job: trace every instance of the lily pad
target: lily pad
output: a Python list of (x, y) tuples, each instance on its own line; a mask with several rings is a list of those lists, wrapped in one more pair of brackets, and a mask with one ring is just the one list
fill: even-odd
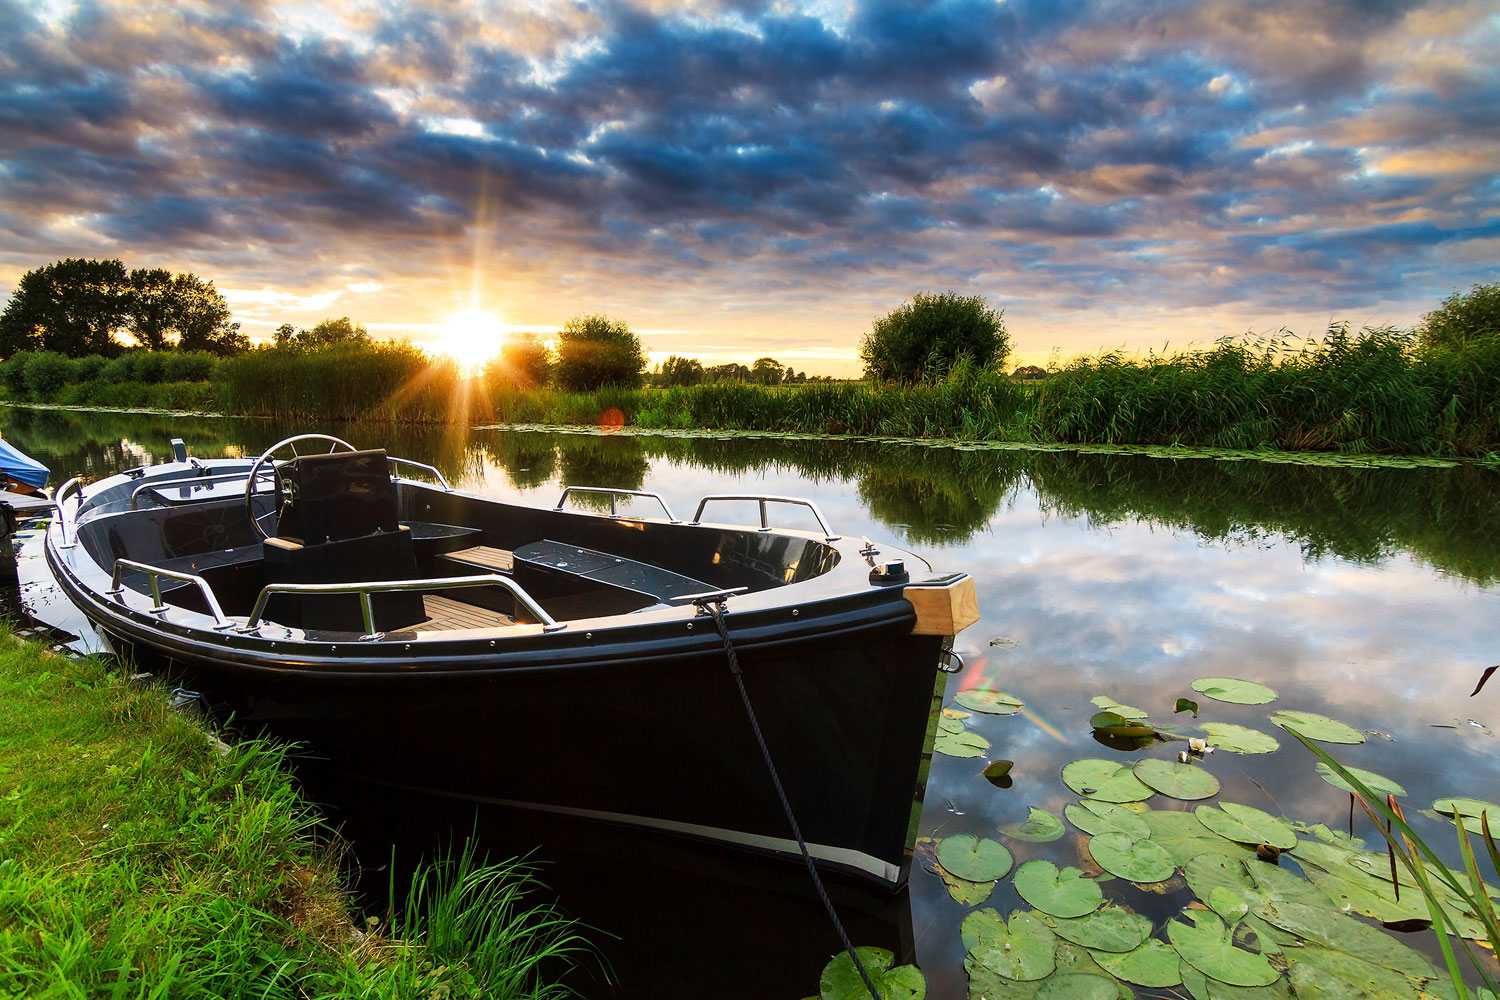
[(1170, 877), (1175, 868), (1172, 858), (1162, 847), (1147, 839), (1132, 839), (1123, 833), (1105, 833), (1091, 838), (1088, 847), (1093, 859), (1106, 871), (1115, 876), (1139, 883), (1159, 882)]
[(1167, 924), (1168, 939), (1182, 959), (1211, 978), (1237, 986), (1265, 986), (1277, 980), (1281, 975), (1265, 957), (1235, 946), (1231, 929), (1216, 913), (1202, 910), (1185, 910), (1182, 915), (1186, 920), (1173, 920)]
[(1017, 840), (1033, 843), (1047, 843), (1061, 838), (1065, 832), (1065, 828), (1061, 820), (1049, 812), (1035, 807), (1030, 807), (1027, 819), (1023, 822), (1003, 824), (998, 827), (1000, 833)]
[[(1399, 783), (1370, 771), (1343, 765), (1345, 769), (1377, 795), (1382, 796), (1389, 795), (1404, 796), (1408, 793)], [(1325, 782), (1343, 791), (1354, 793), (1355, 789), (1325, 763), (1319, 761), (1316, 766), (1317, 773)], [(1497, 807), (1496, 817), (1500, 819), (1500, 807)]]
[(954, 757), (965, 758), (982, 756), (991, 746), (990, 741), (984, 737), (970, 731), (954, 734), (939, 731), (934, 741), (934, 752)]
[(1151, 726), (1111, 711), (1106, 710), (1097, 713), (1091, 717), (1090, 724), (1094, 729), (1103, 731), (1112, 736), (1128, 738), (1138, 738), (1155, 736), (1157, 731)]
[(1273, 902), (1269, 901), (1254, 907), (1256, 914), (1275, 926), (1295, 934), (1309, 944), (1336, 950), (1377, 966), (1407, 975), (1429, 978), (1437, 974), (1429, 960), (1388, 933), (1328, 907), (1312, 906), (1291, 901)]
[(1177, 865), (1185, 865), (1198, 855), (1209, 853), (1238, 858), (1254, 857), (1254, 850), (1210, 832), (1192, 813), (1174, 811), (1154, 810), (1141, 815), (1150, 832), (1150, 840), (1165, 850)]
[(1008, 776), (1013, 768), (1015, 761), (1007, 760), (997, 760), (989, 763), (981, 772), (984, 777), (992, 781)]
[(972, 960), (1009, 979), (1027, 981), (1043, 979), (1055, 969), (1056, 939), (1052, 931), (1032, 914), (1024, 911), (1015, 911), (1006, 923), (994, 909), (982, 908), (967, 914), (961, 926), (963, 944)]
[(1112, 832), (1124, 833), (1132, 839), (1142, 839), (1150, 836), (1150, 830), (1139, 814), (1122, 805), (1085, 798), (1080, 804), (1065, 807), (1065, 815), (1069, 822), (1090, 835)]
[(1194, 719), (1198, 716), (1200, 709), (1199, 703), (1190, 699), (1182, 698), (1178, 698), (1174, 705), (1174, 714), (1178, 714), (1190, 711)]
[(1266, 844), (1279, 850), (1289, 850), (1297, 845), (1297, 837), (1289, 822), (1256, 808), (1236, 803), (1226, 802), (1217, 807), (1206, 805), (1197, 807), (1194, 814), (1206, 828), (1229, 840), (1252, 845)]
[(1182, 800), (1193, 800), (1206, 798), (1216, 794), (1220, 788), (1220, 783), (1214, 775), (1200, 767), (1179, 762), (1150, 758), (1138, 762), (1133, 769), (1136, 777), (1143, 783), (1158, 792)]
[(1145, 719), (1148, 714), (1145, 710), (1117, 702), (1108, 696), (1098, 696), (1090, 700), (1094, 705), (1102, 710), (1114, 713), (1126, 719), (1135, 720)]
[(993, 881), (1005, 876), (1010, 870), (1014, 862), (1011, 852), (1002, 844), (994, 840), (978, 838), (972, 835), (960, 834), (943, 838), (937, 845), (937, 861), (945, 870), (959, 878), (972, 882)]
[(1070, 919), (1042, 918), (1060, 938), (1095, 951), (1118, 953), (1128, 952), (1139, 946), (1152, 933), (1151, 919), (1120, 906), (1110, 905), (1083, 916)]
[(938, 728), (940, 732), (951, 734), (960, 734), (966, 732), (966, 727), (960, 718), (955, 718), (944, 715), (938, 719)]
[(976, 882), (958, 878), (938, 865), (937, 873), (945, 885), (950, 896), (955, 902), (968, 907), (976, 906), (988, 899), (997, 884), (994, 880)]
[(1103, 904), (1103, 895), (1098, 883), (1085, 877), (1079, 869), (1072, 867), (1059, 868), (1049, 860), (1029, 860), (1016, 870), (1014, 882), (1017, 893), (1028, 903), (1043, 913), (1060, 918), (1081, 917), (1098, 909)]
[(1473, 820), (1475, 823), (1466, 823), (1466, 827), (1475, 826), (1483, 814), (1488, 814), (1492, 831), (1500, 835), (1500, 806), (1495, 803), (1466, 797), (1450, 797), (1438, 799), (1432, 803), (1433, 811), (1450, 817), (1456, 814), (1461, 816), (1466, 820)]
[(1207, 977), (1184, 961), (1181, 966), (1183, 987), (1194, 1000), (1290, 1000), (1289, 986), (1285, 979), (1279, 979), (1268, 986), (1254, 987), (1236, 987)]
[(956, 703), (975, 712), (998, 715), (1009, 715), (1014, 714), (1024, 707), (1024, 702), (1008, 693), (986, 688), (974, 688), (958, 692), (953, 698)]
[(1279, 748), (1279, 742), (1272, 737), (1256, 729), (1227, 723), (1206, 723), (1201, 727), (1207, 735), (1207, 741), (1221, 750), (1241, 754), (1259, 754), (1273, 752)]
[(1271, 714), (1270, 721), (1276, 726), (1320, 742), (1351, 745), (1365, 743), (1365, 734), (1346, 724), (1317, 713), (1284, 710)]
[(1175, 986), (1181, 982), (1178, 955), (1171, 947), (1158, 939), (1148, 939), (1132, 951), (1121, 954), (1102, 952), (1093, 953), (1096, 960), (1104, 970), (1119, 978), (1143, 987), (1160, 988)]
[[(882, 1000), (923, 1000), (926, 995), (926, 981), (922, 973), (913, 965), (892, 966), (894, 955), (887, 949), (875, 947), (857, 947), (855, 952), (877, 989)], [(826, 965), (820, 977), (820, 1000), (869, 1000), (869, 991), (847, 952), (841, 952)]]
[(1146, 800), (1153, 794), (1152, 789), (1140, 781), (1133, 773), (1131, 767), (1112, 760), (1093, 758), (1086, 758), (1071, 762), (1062, 768), (1062, 780), (1073, 791), (1097, 800), (1116, 803)]
[(1276, 699), (1278, 693), (1269, 687), (1253, 682), (1237, 678), (1217, 677), (1205, 677), (1194, 680), (1190, 685), (1192, 689), (1210, 698), (1223, 702), (1246, 705), (1254, 705), (1270, 703)]
[(1120, 992), (1114, 979), (1090, 973), (1074, 973), (1050, 976), (1035, 993), (1036, 1000), (1116, 1000)]

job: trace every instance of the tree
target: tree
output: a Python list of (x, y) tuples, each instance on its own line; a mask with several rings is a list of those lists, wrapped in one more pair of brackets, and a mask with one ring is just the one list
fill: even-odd
[(707, 372), (715, 382), (738, 381), (744, 382), (749, 380), (751, 375), (750, 369), (742, 364), (731, 363), (710, 367)]
[(623, 322), (612, 320), (603, 315), (589, 315), (571, 318), (559, 333), (557, 350), (556, 379), (559, 386), (570, 391), (589, 391), (608, 385), (635, 387), (640, 386), (646, 366), (646, 356), (640, 341)]
[(101, 261), (69, 258), (25, 273), (0, 317), (0, 357), (7, 358), (21, 350), (49, 350), (76, 357), (91, 354), (115, 356), (123, 349), (114, 336), (124, 325), (129, 309), (129, 284), (123, 263), (117, 259)]
[(1500, 283), (1474, 285), (1467, 293), (1455, 292), (1446, 299), (1440, 308), (1425, 315), (1417, 330), (1420, 340), (1425, 346), (1444, 347), (1461, 351), (1481, 339), (1500, 337)]
[(500, 353), (485, 366), (484, 377), (492, 385), (498, 382), (508, 383), (523, 388), (533, 388), (545, 385), (549, 380), (554, 364), (552, 352), (537, 335), (529, 333), (523, 333), (505, 341), (501, 346)]
[(878, 380), (911, 382), (943, 376), (961, 357), (980, 367), (1001, 366), (1010, 351), (1009, 338), (1003, 323), (1003, 312), (990, 308), (982, 296), (963, 296), (951, 291), (939, 293), (918, 292), (911, 300), (875, 322), (860, 347), (867, 377)]
[(663, 384), (670, 386), (690, 386), (702, 383), (706, 377), (704, 366), (696, 359), (679, 357), (671, 354), (659, 368)]
[(336, 318), (329, 318), (320, 322), (309, 330), (299, 330), (293, 340), (297, 346), (314, 348), (340, 344), (369, 344), (372, 339), (363, 325), (354, 322), (347, 316)]
[(189, 273), (174, 275), (163, 269), (138, 269), (130, 272), (130, 331), (142, 348), (159, 351), (174, 346), (183, 351), (205, 351), (221, 355), (233, 354), (247, 349), (250, 344), (237, 323), (231, 322), (229, 306), (211, 283)]
[(751, 374), (754, 381), (764, 385), (778, 385), (783, 379), (783, 369), (779, 362), (769, 357), (763, 357), (755, 360), (751, 367)]

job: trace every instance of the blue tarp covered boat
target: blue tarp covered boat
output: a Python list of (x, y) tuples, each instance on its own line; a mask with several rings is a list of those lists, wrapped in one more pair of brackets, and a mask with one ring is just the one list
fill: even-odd
[(0, 438), (0, 473), (25, 485), (40, 490), (46, 483), (50, 473), (47, 467), (27, 456)]

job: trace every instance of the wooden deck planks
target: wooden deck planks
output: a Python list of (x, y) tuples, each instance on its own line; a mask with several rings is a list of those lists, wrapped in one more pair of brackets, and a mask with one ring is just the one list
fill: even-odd
[(482, 545), (447, 553), (445, 558), (498, 572), (511, 573), (514, 569), (514, 557), (511, 551), (489, 546)]
[(424, 609), (428, 616), (427, 620), (415, 627), (424, 630), (447, 630), (503, 627), (515, 624), (513, 619), (498, 612), (435, 595), (423, 595)]

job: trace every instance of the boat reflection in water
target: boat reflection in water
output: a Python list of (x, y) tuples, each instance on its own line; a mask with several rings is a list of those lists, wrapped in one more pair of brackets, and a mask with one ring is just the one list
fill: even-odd
[[(563, 981), (585, 997), (671, 1000), (792, 998), (817, 995), (820, 970), (842, 947), (801, 863), (656, 831), (530, 811), (465, 803), (351, 780), (325, 764), (299, 764), (310, 796), (321, 803), (352, 844), (361, 866), (362, 903), (374, 914), (385, 910), (391, 884), (400, 894), (417, 862), (459, 850), (469, 835), (491, 860), (525, 855), (540, 865), (534, 903), (557, 901), (561, 910), (587, 925), (584, 935), (598, 948), (598, 958), (585, 958)], [(911, 905), (905, 885), (895, 892), (845, 873), (823, 872), (824, 884), (853, 943), (890, 949), (903, 962), (913, 961)], [(684, 790), (686, 794), (714, 794), (711, 788)]]

